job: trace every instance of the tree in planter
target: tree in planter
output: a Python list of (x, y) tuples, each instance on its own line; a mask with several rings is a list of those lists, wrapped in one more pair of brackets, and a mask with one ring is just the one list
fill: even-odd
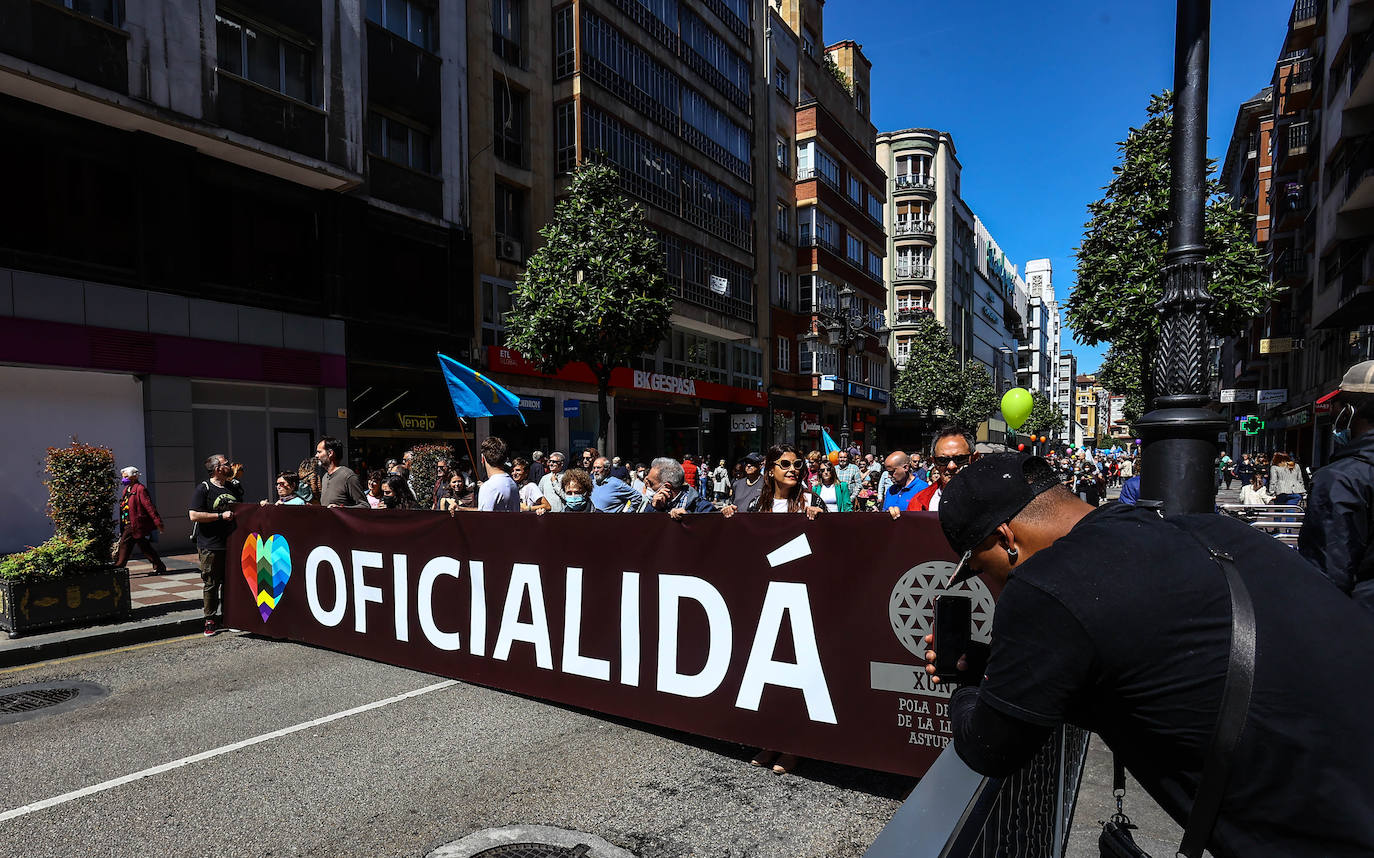
[[(1169, 153), (1172, 130), (1172, 93), (1166, 92), (1151, 97), (1144, 126), (1130, 130), (1126, 140), (1118, 145), (1123, 156), (1102, 199), (1089, 205), (1090, 219), (1077, 254), (1077, 285), (1066, 303), (1066, 322), (1087, 345), (1112, 344), (1105, 368), (1116, 363), (1118, 370), (1108, 370), (1111, 391), (1128, 396), (1128, 411), (1134, 406), (1136, 416), (1152, 402), (1152, 358), (1160, 344), (1160, 317), (1154, 306), (1163, 296), (1162, 273), (1171, 222), (1169, 212), (1171, 171)], [(1209, 198), (1204, 217), (1208, 265), (1213, 277), (1207, 286), (1214, 301), (1206, 319), (1210, 333), (1225, 336), (1236, 334), (1266, 307), (1278, 292), (1265, 275), (1263, 257), (1252, 237), (1252, 220), (1223, 191), (1219, 182), (1209, 177), (1206, 190)], [(1209, 176), (1216, 164), (1209, 162)]]
[(970, 363), (961, 368), (956, 354), (943, 326), (933, 314), (921, 314), (910, 343), (907, 361), (892, 392), (893, 400), (898, 407), (920, 410), (933, 419), (939, 411), (962, 426), (973, 429), (994, 414), (998, 406), (997, 397), (986, 371), (981, 365)]
[(617, 170), (602, 164), (582, 164), (574, 173), (567, 198), (558, 204), (552, 222), (541, 230), (544, 245), (534, 254), (512, 294), (512, 308), (504, 315), (509, 345), (549, 374), (572, 362), (586, 362), (597, 381), (599, 413), (598, 448), (605, 449), (609, 425), (608, 396), (611, 371), (657, 348), (667, 332), (674, 291), (667, 279), (661, 243), (645, 222), (643, 209), (620, 194)]
[(1048, 438), (1056, 437), (1061, 434), (1064, 428), (1066, 418), (1061, 408), (1052, 403), (1048, 395), (1042, 392), (1036, 392), (1032, 394), (1033, 403), (1031, 412), (1023, 427), (1024, 431), (1034, 436), (1042, 435)]
[(113, 452), (107, 448), (84, 444), (74, 439), (69, 447), (49, 448), (46, 457), (46, 486), (49, 491), (48, 515), (54, 524), (54, 536), (42, 544), (5, 558), (0, 563), (0, 577), (11, 579), (60, 577), (94, 567), (107, 566), (111, 561), (115, 534), (113, 514), (117, 498)]

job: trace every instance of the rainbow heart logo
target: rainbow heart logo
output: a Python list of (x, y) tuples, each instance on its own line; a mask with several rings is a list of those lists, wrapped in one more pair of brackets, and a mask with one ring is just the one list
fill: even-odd
[(248, 536), (244, 543), (241, 556), (242, 571), (255, 598), (255, 602), (265, 623), (280, 602), (292, 571), (289, 545), (283, 535), (270, 535), (264, 538), (256, 532)]

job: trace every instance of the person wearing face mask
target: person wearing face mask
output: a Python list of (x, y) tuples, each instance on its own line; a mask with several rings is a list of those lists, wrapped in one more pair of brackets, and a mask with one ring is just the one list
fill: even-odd
[(1374, 611), (1374, 544), (1371, 538), (1371, 512), (1374, 508), (1374, 359), (1355, 365), (1343, 376), (1339, 393), (1340, 411), (1333, 426), (1336, 445), (1330, 464), (1318, 470), (1313, 478), (1306, 511), (1298, 542), (1298, 551), (1320, 569), (1344, 593), (1369, 610)]
[(394, 474), (389, 476), (382, 486), (382, 506), (387, 509), (415, 509), (418, 505), (409, 487), (407, 477), (402, 474)]
[(133, 549), (136, 545), (147, 560), (153, 564), (157, 575), (167, 574), (167, 568), (152, 545), (149, 538), (153, 530), (164, 532), (164, 524), (146, 489), (139, 481), (140, 470), (131, 466), (121, 470), (121, 481), (123, 488), (120, 504), (120, 519), (121, 529), (115, 566), (124, 567)]

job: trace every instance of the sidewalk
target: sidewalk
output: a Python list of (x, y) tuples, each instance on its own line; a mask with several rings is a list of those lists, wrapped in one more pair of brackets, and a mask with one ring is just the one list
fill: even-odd
[(93, 626), (64, 629), (11, 638), (0, 635), (0, 667), (9, 667), (196, 632), (202, 629), (202, 589), (197, 554), (163, 556), (169, 574), (155, 575), (151, 564), (143, 560), (129, 562), (131, 612), (126, 618), (110, 620)]

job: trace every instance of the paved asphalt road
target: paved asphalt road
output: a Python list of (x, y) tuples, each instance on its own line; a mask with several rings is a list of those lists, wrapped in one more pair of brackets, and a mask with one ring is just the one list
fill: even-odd
[(0, 686), (64, 679), (89, 680), (111, 689), (108, 696), (74, 709), (1, 726), (0, 854), (28, 856), (423, 856), (435, 847), (489, 827), (529, 823), (590, 832), (639, 856), (849, 856), (862, 854), (909, 791), (914, 780), (812, 762), (798, 775), (779, 777), (746, 764), (751, 749), (643, 727), (461, 683), (244, 747), (10, 819), (6, 812), (160, 765), (436, 684), (439, 678), (309, 647), (226, 633), (208, 640), (198, 636), (0, 672)]

